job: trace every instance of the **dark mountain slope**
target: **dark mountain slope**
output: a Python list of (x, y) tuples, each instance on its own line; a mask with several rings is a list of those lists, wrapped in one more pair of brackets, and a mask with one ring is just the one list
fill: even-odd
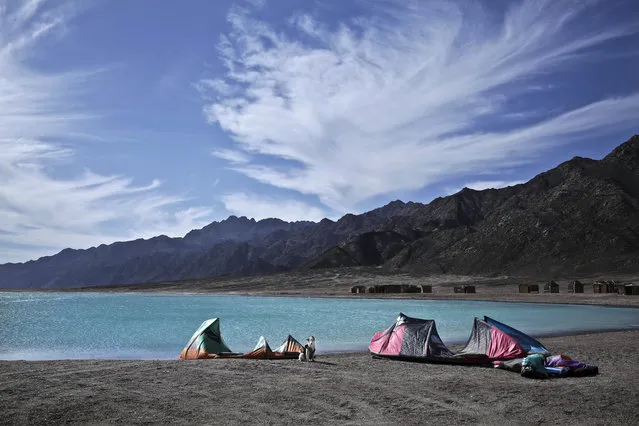
[(125, 284), (231, 275), (259, 274), (296, 268), (302, 265), (307, 268), (366, 265), (381, 265), (391, 270), (468, 274), (534, 274), (538, 276), (555, 276), (581, 272), (639, 271), (639, 207), (639, 136), (634, 136), (600, 161), (576, 157), (520, 185), (496, 190), (475, 191), (466, 188), (454, 195), (435, 199), (429, 204), (395, 202), (360, 215), (347, 214), (336, 222), (326, 219), (318, 223), (306, 222), (287, 223), (278, 219), (256, 220), (233, 216), (189, 233), (183, 238), (158, 237), (99, 246), (86, 250), (65, 249), (56, 255), (25, 263), (0, 265), (0, 287), (48, 287)]
[[(449, 197), (436, 199), (407, 218), (396, 217), (386, 225), (391, 229), (410, 226), (415, 237), (399, 254), (387, 256), (378, 262), (390, 268), (408, 269), (425, 272), (452, 272), (462, 274), (519, 273), (551, 276), (581, 272), (638, 270), (639, 244), (639, 137), (635, 136), (600, 161), (576, 157), (547, 172), (542, 173), (525, 184), (497, 190), (476, 191), (465, 189)], [(318, 259), (315, 264), (336, 264), (326, 259)]]
[(260, 221), (234, 216), (220, 222), (214, 222), (199, 230), (190, 231), (184, 238), (157, 237), (147, 240), (139, 240), (103, 245), (85, 250), (66, 249), (57, 254), (21, 264), (10, 264), (0, 265), (0, 288), (25, 288), (125, 284), (231, 275), (256, 274), (281, 271), (293, 268), (317, 256), (330, 247), (361, 232), (374, 229), (385, 223), (396, 214), (409, 212), (416, 204), (411, 203), (394, 202), (358, 216), (348, 214), (336, 222), (326, 219), (318, 223), (308, 222), (289, 223), (276, 219), (265, 219)]
[[(84, 250), (66, 249), (55, 255), (24, 263), (0, 265), (0, 288), (58, 287), (71, 286), (147, 282), (157, 280), (223, 275), (245, 271), (265, 272), (279, 269), (265, 261), (257, 260), (251, 250), (242, 251), (234, 244), (245, 243), (278, 231), (301, 230), (314, 223), (310, 222), (287, 223), (278, 219), (268, 219), (257, 221), (243, 217), (232, 216), (220, 222), (214, 222), (199, 230), (192, 231), (182, 238), (156, 237), (146, 240), (141, 239), (104, 245)], [(242, 266), (237, 266), (239, 253), (245, 253), (246, 257), (242, 259)], [(211, 263), (211, 258), (216, 256), (216, 260)]]
[(303, 267), (308, 268), (320, 268), (346, 266), (367, 266), (378, 265), (387, 259), (391, 258), (401, 251), (412, 239), (394, 231), (372, 231), (361, 234), (347, 242), (336, 246), (323, 253), (319, 258), (315, 259)]

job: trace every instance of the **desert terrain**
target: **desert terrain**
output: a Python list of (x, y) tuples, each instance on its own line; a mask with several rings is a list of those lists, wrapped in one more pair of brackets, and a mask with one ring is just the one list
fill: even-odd
[[(35, 291), (148, 292), (152, 293), (239, 294), (262, 296), (379, 298), (397, 298), (435, 300), (475, 300), (550, 303), (569, 303), (639, 307), (639, 296), (626, 296), (613, 293), (593, 293), (593, 282), (599, 280), (610, 280), (639, 283), (639, 275), (623, 275), (615, 274), (583, 275), (555, 280), (560, 286), (560, 293), (543, 293), (543, 287), (548, 281), (530, 277), (514, 276), (483, 277), (479, 276), (443, 275), (417, 275), (405, 273), (389, 273), (377, 268), (356, 267), (279, 273), (259, 276), (223, 277), (130, 285), (100, 286), (30, 290)], [(367, 287), (387, 284), (431, 285), (433, 293), (353, 294), (349, 291), (353, 286), (362, 285)], [(576, 278), (585, 284), (584, 293), (568, 293), (568, 284)], [(523, 294), (519, 293), (519, 284), (538, 284), (541, 292)], [(476, 293), (454, 293), (454, 286), (475, 285)]]

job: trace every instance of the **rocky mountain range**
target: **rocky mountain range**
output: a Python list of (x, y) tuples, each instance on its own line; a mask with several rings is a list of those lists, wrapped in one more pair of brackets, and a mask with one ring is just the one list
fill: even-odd
[(65, 249), (58, 254), (23, 263), (0, 265), (0, 288), (27, 288), (127, 284), (234, 275), (261, 274), (302, 268), (306, 269), (349, 266), (377, 266), (385, 269), (420, 273), (491, 274), (533, 275), (539, 277), (554, 277), (603, 272), (639, 272), (639, 136), (635, 135), (601, 160), (576, 157), (522, 184), (500, 189), (478, 191), (466, 188), (451, 196), (438, 198), (427, 204), (396, 201), (360, 215), (347, 214), (337, 221), (326, 219), (319, 222), (287, 222), (277, 219), (256, 220), (233, 216), (190, 232), (181, 238), (157, 237), (104, 245), (84, 250)]

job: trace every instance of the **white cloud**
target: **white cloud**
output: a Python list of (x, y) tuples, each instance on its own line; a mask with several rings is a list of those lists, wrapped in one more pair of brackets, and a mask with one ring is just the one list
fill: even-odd
[[(309, 15), (296, 15), (289, 21), (305, 38), (294, 39), (237, 9), (228, 14), (233, 30), (221, 38), (218, 48), (227, 74), (199, 85), (207, 102), (203, 110), (209, 119), (235, 138), (237, 150), (260, 155), (242, 164), (229, 157), (233, 169), (265, 184), (318, 196), (323, 204), (342, 212), (375, 195), (418, 189), (444, 180), (481, 172), (489, 165), (495, 172), (531, 161), (551, 144), (562, 143), (577, 135), (635, 126), (639, 110), (639, 94), (600, 100), (532, 124), (512, 119), (516, 113), (533, 118), (535, 111), (509, 111), (505, 107), (509, 100), (540, 89), (552, 91), (555, 86), (541, 78), (560, 68), (580, 65), (587, 49), (638, 30), (619, 21), (605, 28), (595, 21), (589, 8), (594, 2), (535, 0), (520, 2), (509, 9), (501, 22), (495, 21), (495, 15), (472, 2), (428, 1), (424, 2), (376, 1), (380, 18), (351, 20), (331, 29)], [(478, 123), (508, 124), (508, 131), (477, 131)], [(268, 157), (288, 160), (289, 167), (271, 167)]]
[(56, 177), (56, 171), (74, 162), (74, 142), (90, 139), (97, 118), (74, 107), (79, 95), (88, 90), (93, 72), (76, 71), (56, 74), (43, 74), (28, 66), (25, 58), (37, 55), (43, 41), (50, 42), (52, 36), (61, 34), (74, 9), (71, 4), (57, 3), (57, 8), (48, 8), (44, 1), (26, 1), (19, 7), (3, 6), (0, 10), (0, 183), (0, 262), (26, 260), (67, 247), (81, 248), (141, 236), (147, 237), (161, 233), (180, 235), (205, 223), (203, 219), (211, 214), (210, 209), (196, 208), (180, 210), (179, 205), (185, 201), (184, 197), (165, 195), (159, 192), (160, 182), (156, 180), (139, 186), (126, 176), (105, 176), (86, 170), (75, 177), (62, 179)]
[(238, 216), (244, 216), (258, 220), (269, 218), (278, 218), (287, 221), (291, 221), (308, 220), (317, 222), (326, 217), (326, 213), (321, 209), (299, 201), (290, 199), (279, 199), (240, 192), (226, 195), (222, 197), (222, 201), (227, 211)]
[(227, 161), (233, 164), (242, 164), (251, 162), (251, 157), (247, 154), (241, 151), (232, 150), (226, 149), (220, 149), (212, 152), (212, 155), (219, 158)]

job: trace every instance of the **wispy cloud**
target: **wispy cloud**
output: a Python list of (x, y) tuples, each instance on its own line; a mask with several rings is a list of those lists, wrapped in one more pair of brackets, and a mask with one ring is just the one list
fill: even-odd
[(278, 218), (287, 221), (309, 220), (317, 222), (326, 217), (326, 213), (321, 209), (310, 205), (303, 202), (291, 199), (279, 199), (266, 196), (262, 196), (241, 192), (226, 195), (221, 198), (226, 210), (233, 214), (240, 216), (245, 216), (259, 220), (267, 218)]
[(244, 152), (235, 150), (225, 149), (220, 149), (212, 152), (212, 155), (219, 158), (227, 161), (233, 164), (240, 164), (249, 163), (251, 160), (251, 156), (250, 156)]
[(62, 34), (66, 24), (75, 12), (74, 4), (57, 2), (55, 8), (44, 1), (33, 0), (19, 3), (11, 2), (0, 9), (0, 183), (0, 253), (0, 262), (25, 260), (69, 246), (79, 248), (134, 237), (155, 235), (159, 233), (180, 234), (203, 224), (203, 219), (212, 212), (205, 208), (180, 209), (179, 205), (185, 201), (184, 197), (163, 195), (159, 190), (161, 183), (156, 180), (139, 186), (125, 176), (104, 176), (87, 170), (72, 178), (59, 179), (59, 169), (74, 163), (74, 143), (89, 138), (98, 118), (76, 108), (78, 96), (90, 89), (93, 72), (75, 71), (47, 75), (28, 66), (26, 59), (39, 54), (42, 42)]
[[(561, 113), (527, 120), (512, 120), (512, 114), (535, 118), (534, 112), (507, 110), (508, 101), (531, 92), (552, 91), (554, 86), (542, 77), (578, 64), (588, 49), (637, 31), (637, 25), (618, 22), (613, 26), (601, 27), (588, 9), (597, 2), (532, 0), (514, 3), (501, 18), (474, 2), (458, 1), (399, 2), (391, 0), (372, 2), (379, 12), (375, 18), (360, 18), (341, 23), (336, 29), (317, 21), (313, 16), (296, 14), (289, 22), (294, 26), (286, 35), (240, 9), (232, 9), (228, 18), (233, 30), (222, 37), (217, 48), (227, 73), (220, 79), (203, 81), (198, 87), (205, 93), (207, 119), (233, 136), (238, 150), (257, 155), (249, 161), (236, 162), (237, 155), (227, 156), (234, 170), (263, 183), (320, 197), (322, 204), (344, 212), (367, 198), (396, 191), (415, 190), (437, 182), (483, 172), (488, 164), (495, 172), (528, 162), (550, 145), (565, 142), (572, 136), (635, 125), (639, 112), (639, 94), (600, 100)], [(286, 161), (273, 168), (268, 156)]]

